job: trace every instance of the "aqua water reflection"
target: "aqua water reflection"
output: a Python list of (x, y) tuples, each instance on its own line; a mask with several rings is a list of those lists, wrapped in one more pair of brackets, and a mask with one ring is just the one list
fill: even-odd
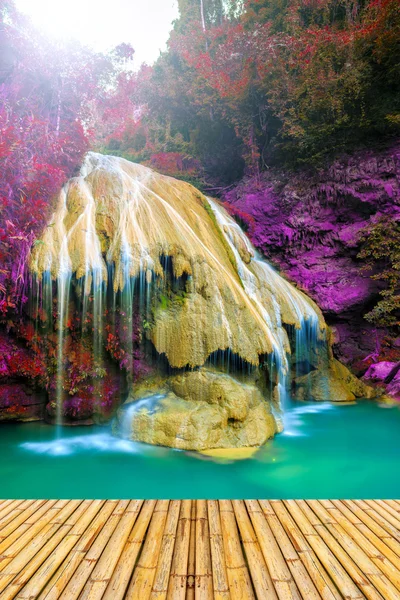
[(285, 414), (286, 430), (269, 443), (250, 459), (236, 462), (218, 461), (202, 456), (166, 448), (148, 446), (115, 438), (107, 428), (62, 428), (57, 439), (53, 427), (41, 423), (19, 424), (1, 424), (0, 429), (0, 497), (5, 498), (197, 498), (257, 498), (400, 497), (400, 479), (398, 475), (400, 464), (400, 407), (382, 407), (371, 401), (361, 401), (355, 405), (341, 406), (324, 403), (297, 403)]

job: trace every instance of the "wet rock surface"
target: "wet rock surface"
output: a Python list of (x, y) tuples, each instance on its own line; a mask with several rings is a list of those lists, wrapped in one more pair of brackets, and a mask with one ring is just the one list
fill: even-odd
[(0, 384), (0, 421), (35, 421), (43, 419), (45, 410), (46, 394), (29, 388), (25, 383), (15, 383)]
[(356, 377), (343, 365), (338, 361), (334, 359), (330, 361), (329, 368), (324, 372), (315, 370), (308, 374), (295, 379), (295, 390), (294, 397), (299, 400), (307, 400), (312, 399), (318, 401), (347, 402), (355, 400), (357, 398), (372, 398), (376, 396), (376, 392), (372, 387), (361, 381)]
[(390, 148), (360, 152), (333, 162), (329, 168), (315, 172), (298, 172), (294, 174), (271, 169), (256, 178), (244, 179), (238, 186), (226, 193), (224, 198), (230, 211), (247, 227), (247, 232), (255, 246), (291, 280), (297, 283), (320, 307), (333, 333), (333, 349), (336, 357), (350, 367), (358, 375), (362, 375), (373, 362), (384, 360), (400, 360), (399, 346), (393, 338), (393, 332), (371, 325), (363, 317), (379, 298), (382, 282), (370, 279), (374, 272), (363, 270), (363, 261), (357, 256), (360, 249), (360, 232), (384, 216), (398, 220), (400, 216), (400, 145), (395, 145)]
[[(189, 185), (120, 158), (88, 153), (78, 177), (71, 178), (60, 192), (48, 226), (32, 249), (30, 261), (32, 293), (19, 334), (28, 343), (11, 349), (1, 367), (4, 384), (23, 383), (26, 376), (32, 391), (44, 390), (45, 416), (50, 423), (81, 424), (103, 423), (111, 419), (128, 394), (135, 401), (120, 411), (116, 431), (128, 420), (127, 438), (190, 450), (203, 450), (260, 446), (281, 428), (279, 416), (287, 390), (292, 386), (298, 397), (343, 401), (371, 394), (368, 388), (332, 359), (326, 323), (316, 303), (261, 259), (236, 221), (216, 202)], [(320, 202), (320, 212), (290, 206), (297, 196), (293, 190), (280, 206), (275, 191), (272, 197), (278, 204), (260, 208), (257, 194), (248, 196), (256, 211), (251, 234), (263, 251), (285, 247), (288, 253), (284, 255), (304, 285), (321, 291), (320, 301), (330, 315), (364, 302), (371, 282), (365, 277), (365, 287), (353, 285), (355, 276), (351, 270), (341, 282), (348, 294), (332, 298), (329, 307), (325, 291), (335, 286), (350, 257), (343, 254), (335, 272), (328, 274), (321, 249), (327, 236), (331, 240), (330, 253), (334, 252), (333, 208)], [(4, 409), (18, 418), (25, 412), (28, 418), (43, 414), (27, 389), (21, 391), (19, 403), (15, 400), (15, 388), (4, 388)], [(307, 232), (318, 224), (319, 250), (314, 252)], [(356, 232), (346, 230), (341, 239), (352, 240)], [(305, 250), (306, 271), (296, 251)], [(152, 383), (146, 391), (146, 377)]]
[(381, 361), (369, 367), (363, 378), (368, 383), (373, 383), (385, 390), (386, 393), (400, 401), (400, 362)]
[(158, 402), (150, 407), (144, 405), (136, 411), (134, 401), (129, 403), (119, 411), (116, 432), (133, 440), (183, 449), (200, 451), (219, 448), (253, 447), (262, 445), (279, 430), (279, 426), (259, 388), (253, 384), (245, 384), (227, 375), (201, 369), (168, 379)]

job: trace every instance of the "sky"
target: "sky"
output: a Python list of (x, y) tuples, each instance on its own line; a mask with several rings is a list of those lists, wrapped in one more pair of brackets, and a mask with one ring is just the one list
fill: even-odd
[(15, 4), (21, 11), (30, 16), (34, 24), (51, 37), (65, 39), (73, 38), (100, 51), (104, 51), (114, 47), (123, 41), (129, 43), (135, 48), (135, 63), (138, 68), (143, 61), (150, 64), (156, 60), (160, 51), (165, 48), (172, 22), (178, 15), (177, 0), (15, 0)]

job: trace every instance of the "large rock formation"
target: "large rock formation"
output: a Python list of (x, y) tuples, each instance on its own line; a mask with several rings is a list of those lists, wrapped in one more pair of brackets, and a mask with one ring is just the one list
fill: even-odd
[[(261, 260), (237, 223), (219, 204), (207, 198), (189, 184), (156, 173), (146, 167), (118, 158), (89, 153), (78, 177), (71, 179), (61, 191), (50, 223), (33, 248), (30, 263), (33, 280), (32, 306), (36, 308), (36, 330), (40, 332), (43, 348), (50, 348), (48, 388), (50, 399), (46, 414), (54, 421), (104, 419), (127, 397), (128, 407), (120, 411), (119, 424), (131, 416), (127, 435), (133, 439), (195, 450), (261, 445), (279, 429), (282, 404), (291, 384), (301, 397), (339, 401), (369, 394), (368, 388), (360, 382), (357, 387), (346, 368), (333, 364), (325, 322), (317, 305)], [(148, 381), (155, 404), (144, 391), (140, 385)], [(117, 365), (126, 376), (118, 390)], [(321, 398), (321, 381), (328, 381), (328, 392)]]
[(281, 425), (272, 414), (270, 404), (266, 402), (259, 387), (253, 383), (245, 383), (227, 375), (205, 369), (201, 369), (170, 378), (165, 382), (165, 386), (157, 391), (157, 395), (142, 388), (140, 394), (143, 399), (127, 403), (119, 412), (115, 431), (128, 438), (158, 445), (172, 446), (180, 449), (201, 451), (216, 448), (258, 447), (262, 445), (278, 431)]
[[(31, 270), (40, 279), (47, 273), (55, 279), (69, 272), (77, 281), (84, 279), (84, 293), (90, 292), (93, 277), (97, 277), (111, 286), (115, 294), (125, 291), (133, 279), (143, 277), (149, 290), (153, 279), (162, 284), (171, 274), (180, 297), (160, 303), (160, 307), (154, 310), (149, 336), (159, 354), (164, 354), (172, 367), (201, 366), (213, 352), (228, 349), (250, 364), (258, 364), (260, 355), (289, 349), (286, 338), (278, 349), (278, 336), (286, 336), (278, 318), (288, 325), (300, 327), (300, 320), (316, 314), (322, 331), (325, 327), (320, 312), (311, 300), (276, 275), (281, 285), (271, 285), (260, 270), (257, 261), (252, 261), (251, 250), (245, 238), (232, 220), (225, 214), (224, 228), (232, 227), (232, 248), (228, 243), (206, 198), (191, 185), (159, 174), (146, 167), (118, 158), (89, 153), (80, 176), (70, 180), (60, 194), (52, 221), (32, 253)], [(256, 301), (250, 297), (239, 274), (238, 257), (247, 270), (258, 297)], [(153, 291), (151, 301), (158, 299)]]

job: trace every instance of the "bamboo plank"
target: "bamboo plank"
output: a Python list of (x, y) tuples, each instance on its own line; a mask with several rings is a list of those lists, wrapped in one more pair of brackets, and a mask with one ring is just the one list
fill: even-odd
[[(31, 521), (36, 521), (36, 524), (40, 522), (43, 516), (47, 513), (49, 509), (53, 508), (57, 501), (51, 500), (46, 502), (30, 517), (24, 521), (21, 525), (6, 537), (0, 544), (0, 557), (4, 555), (5, 551), (17, 540), (21, 539), (29, 529), (35, 525), (35, 523)], [(26, 535), (24, 539), (26, 540)]]
[(1, 521), (0, 556), (0, 600), (121, 600), (125, 598), (136, 600), (359, 600), (400, 600), (400, 531), (395, 525), (400, 514), (400, 502), (396, 500), (246, 501), (60, 501), (28, 500), (0, 502)]
[[(362, 571), (364, 579), (369, 580), (372, 584), (382, 595), (385, 599), (396, 598), (397, 592), (395, 588), (391, 583), (389, 579), (385, 577), (379, 568), (366, 552), (357, 543), (349, 533), (338, 522), (335, 517), (320, 502), (308, 501), (307, 503), (323, 524), (347, 553), (348, 555), (353, 557), (357, 565)], [(372, 592), (366, 584), (363, 582), (358, 585), (364, 592), (366, 596), (371, 594)], [(347, 569), (347, 563), (345, 560), (342, 565)]]
[[(94, 519), (105, 502), (98, 500), (88, 503), (86, 509), (75, 523), (71, 523), (71, 529), (56, 546), (30, 580), (26, 584), (18, 594), (17, 598), (23, 600), (32, 600), (37, 598), (43, 588), (51, 578), (76, 544), (77, 541), (87, 529)], [(26, 580), (26, 578), (18, 578), (18, 584)], [(67, 521), (66, 526), (69, 526)]]
[[(336, 557), (336, 552), (344, 555), (346, 556), (346, 560), (351, 558), (346, 555), (341, 553), (339, 544), (334, 545), (325, 543), (326, 536), (322, 537), (324, 535), (321, 529), (321, 537), (312, 523), (308, 520), (309, 514), (302, 509), (308, 506), (305, 502), (301, 501), (296, 502), (292, 500), (284, 501), (286, 507), (328, 573), (346, 600), (359, 600), (364, 598), (364, 596), (352, 580)], [(362, 578), (363, 573), (356, 571)], [(361, 578), (360, 583), (363, 583)]]
[(181, 501), (172, 500), (169, 505), (168, 512), (161, 544), (160, 552), (152, 589), (150, 596), (150, 600), (165, 600), (167, 596), (173, 555), (176, 539), (176, 534), (181, 505)]
[(299, 501), (302, 511), (329, 548), (339, 561), (348, 574), (368, 600), (378, 600), (382, 598), (381, 594), (378, 592), (366, 575), (359, 567), (359, 566), (338, 542), (335, 536), (331, 534), (315, 513), (311, 509), (305, 501)]
[(130, 600), (149, 600), (156, 572), (161, 544), (168, 513), (169, 504), (169, 500), (158, 500), (150, 522), (149, 529), (144, 542), (142, 553), (134, 571), (133, 577), (127, 591), (126, 597)]
[(211, 555), (207, 509), (207, 505), (205, 500), (196, 500), (196, 507), (195, 532), (195, 600), (212, 600), (213, 596), (213, 586), (211, 564)]
[(220, 517), (218, 503), (216, 500), (209, 500), (207, 504), (209, 528), (211, 557), (213, 581), (214, 597), (215, 600), (230, 600), (229, 586), (225, 561), (224, 548)]
[(42, 506), (47, 502), (44, 500), (37, 500), (35, 501), (31, 501), (29, 505), (26, 509), (19, 512), (13, 519), (9, 521), (7, 525), (3, 524), (2, 526), (0, 523), (0, 540), (4, 540), (6, 538), (12, 533), (32, 515)]
[[(3, 548), (0, 558), (0, 572), (3, 571), (7, 564), (14, 558), (18, 556), (21, 550), (32, 544), (37, 548), (42, 538), (48, 537), (50, 531), (55, 524), (54, 521), (58, 515), (63, 514), (61, 510), (66, 508), (70, 501), (64, 501), (64, 505), (60, 507), (58, 502), (50, 501), (50, 509), (47, 505), (48, 510), (36, 521), (29, 519), (26, 522), (29, 526), (26, 532), (21, 536), (14, 540), (12, 544), (8, 546), (8, 539), (4, 540), (0, 546)], [(80, 501), (77, 501), (75, 508), (79, 505)], [(71, 504), (71, 510), (74, 510)]]
[(79, 566), (61, 594), (59, 600), (76, 600), (80, 595), (106, 545), (109, 541), (113, 534), (127, 505), (127, 501), (120, 501), (117, 503), (113, 501), (113, 511), (91, 547), (87, 551)]
[(400, 518), (400, 506), (397, 501), (388, 499), (387, 499), (380, 501), (385, 505), (387, 505), (391, 507), (395, 512), (394, 514), (396, 515), (397, 513), (397, 518)]
[(44, 588), (37, 600), (58, 600), (65, 587), (86, 555), (89, 549), (97, 538), (98, 535), (103, 528), (115, 507), (117, 503), (116, 501), (107, 501), (81, 538), (70, 552), (68, 556)]
[(395, 539), (400, 543), (400, 534), (399, 530), (395, 527), (380, 514), (368, 505), (365, 501), (359, 500), (354, 500), (355, 504), (361, 508), (365, 514), (369, 516), (377, 523), (383, 528)]
[(69, 501), (50, 524), (51, 528), (47, 531), (45, 536), (39, 535), (39, 541), (36, 548), (35, 543), (36, 539), (14, 559), (6, 566), (7, 574), (2, 574), (1, 583), (3, 577), (7, 579), (8, 586), (0, 596), (0, 600), (10, 600), (16, 597), (16, 595), (35, 573), (52, 552), (80, 518), (90, 504), (90, 501)]
[(396, 507), (396, 505), (395, 504), (394, 508), (391, 500), (375, 500), (375, 502), (379, 504), (381, 506), (396, 518), (396, 519), (400, 521), (400, 515), (399, 511)]
[(385, 520), (392, 524), (397, 531), (400, 531), (400, 520), (395, 516), (390, 513), (384, 505), (383, 506), (376, 501), (369, 500), (365, 500), (365, 503), (369, 505), (373, 509), (382, 516), (383, 516)]
[(371, 517), (371, 516), (361, 509), (359, 507), (354, 501), (348, 500), (342, 501), (333, 501), (336, 506), (343, 504), (355, 515), (372, 531), (383, 541), (400, 557), (400, 543), (390, 535), (391, 534)]
[[(384, 535), (377, 535), (375, 531), (377, 525), (372, 522), (372, 528), (367, 525), (362, 518), (355, 515), (343, 502), (332, 500), (331, 502), (350, 523), (359, 530), (361, 534), (368, 538), (373, 545), (396, 566), (397, 569), (400, 569), (400, 555), (390, 547), (391, 537), (382, 530)], [(400, 544), (398, 544), (397, 552), (400, 552)]]
[[(361, 534), (355, 526), (345, 518), (339, 510), (329, 501), (308, 501), (315, 513), (317, 509), (322, 514), (321, 506), (335, 521), (334, 529), (339, 531), (341, 538), (340, 544), (345, 543), (355, 551), (359, 553), (358, 563), (361, 568), (369, 576), (371, 567), (371, 563), (377, 569), (377, 573), (382, 572), (393, 585), (400, 591), (400, 573), (389, 559), (386, 558), (365, 535)], [(372, 569), (371, 573), (375, 572)]]
[[(259, 504), (268, 523), (291, 573), (299, 591), (302, 596), (310, 600), (321, 600), (322, 596), (314, 584), (307, 570), (304, 565), (298, 552), (297, 552), (268, 501), (259, 500)], [(323, 587), (326, 588), (325, 581)]]
[(195, 540), (196, 518), (196, 501), (192, 501), (191, 516), (190, 542), (189, 545), (188, 569), (187, 582), (187, 587), (186, 600), (195, 600), (195, 570), (196, 572), (195, 563)]
[(1, 570), (0, 575), (0, 593), (11, 582), (13, 578), (19, 574), (34, 557), (42, 556), (41, 550), (75, 510), (79, 508), (82, 503), (81, 501), (66, 501), (63, 508), (56, 508), (60, 505), (56, 503), (37, 524), (32, 526), (23, 536), (15, 541), (6, 551), (0, 561)]
[[(5, 529), (16, 520), (18, 521), (18, 524), (20, 524), (20, 517), (25, 514), (25, 513), (35, 502), (34, 500), (28, 500), (21, 503), (17, 508), (13, 510), (9, 513), (1, 518), (0, 519), (0, 539), (5, 538), (4, 529)], [(43, 500), (41, 501), (35, 501), (37, 502), (44, 502)]]
[(1, 500), (0, 498), (0, 511), (1, 511), (9, 505), (12, 501), (13, 500)]
[(144, 542), (149, 523), (156, 505), (156, 500), (147, 500), (144, 503), (137, 520), (129, 536), (103, 597), (103, 600), (120, 600), (125, 597), (125, 593), (130, 581), (136, 562), (138, 556)]
[[(247, 560), (249, 570), (257, 598), (263, 599), (279, 600), (278, 599), (271, 577), (255, 533), (245, 505), (243, 501), (233, 500), (232, 504), (239, 529), (242, 543)], [(317, 600), (321, 600), (319, 596)]]
[[(283, 552), (280, 541), (281, 537), (277, 535), (280, 526), (287, 535), (289, 542), (292, 544), (294, 549), (298, 554), (316, 588), (321, 596), (322, 600), (342, 600), (342, 596), (339, 592), (332, 580), (321, 563), (310, 545), (287, 510), (282, 501), (268, 501), (276, 517), (275, 529), (273, 520), (269, 521), (272, 530)], [(265, 515), (264, 501), (259, 501)], [(290, 561), (288, 563), (290, 568)]]
[(11, 500), (6, 506), (1, 509), (0, 510), (0, 519), (4, 518), (6, 516), (14, 511), (18, 509), (18, 507), (22, 504), (23, 500)]
[(109, 582), (138, 515), (143, 501), (137, 500), (133, 500), (129, 502), (126, 500), (125, 509), (116, 528), (101, 555), (93, 571), (80, 596), (81, 600), (97, 600), (102, 598)]
[(231, 597), (238, 600), (253, 600), (255, 597), (249, 573), (242, 550), (234, 512), (231, 501), (227, 500), (219, 500), (221, 526), (223, 538), (229, 588)]
[(279, 547), (264, 515), (260, 505), (257, 500), (246, 500), (245, 502), (265, 560), (277, 594), (280, 600), (301, 600), (301, 596), (289, 569), (286, 563)]
[(181, 504), (180, 513), (177, 528), (175, 545), (170, 574), (168, 587), (167, 600), (185, 600), (186, 595), (188, 566), (190, 537), (192, 500), (184, 500)]

